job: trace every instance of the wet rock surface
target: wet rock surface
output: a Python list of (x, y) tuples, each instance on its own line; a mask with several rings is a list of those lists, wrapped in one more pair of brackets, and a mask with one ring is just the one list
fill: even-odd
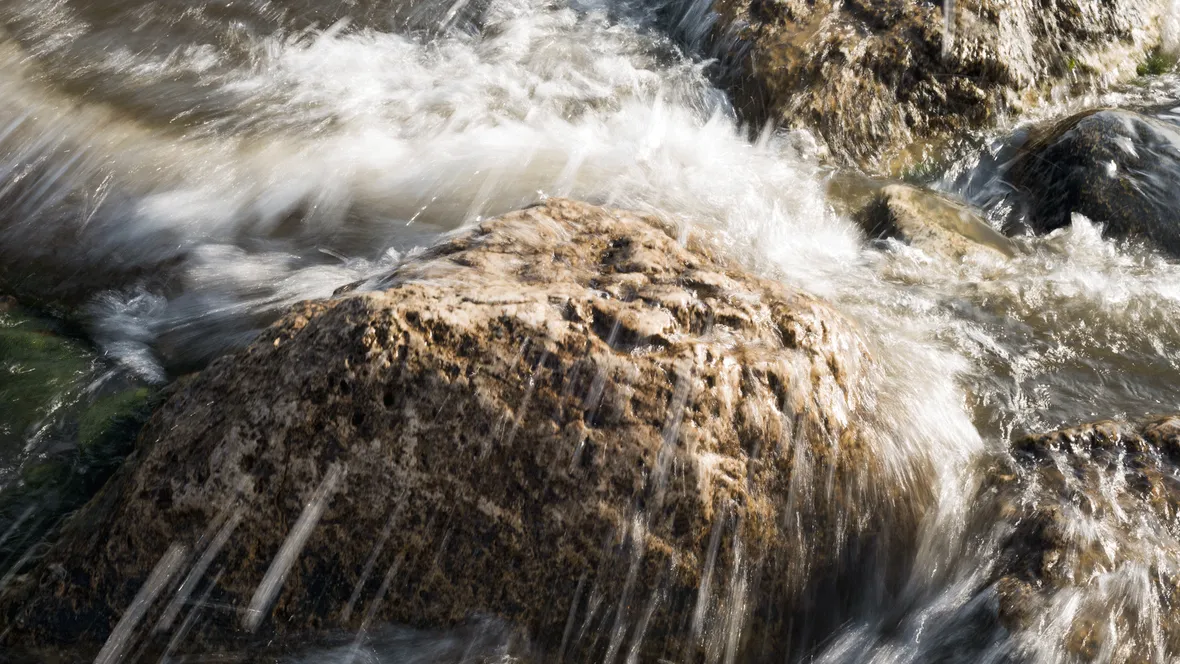
[(977, 252), (988, 252), (1000, 257), (1011, 257), (1017, 252), (1013, 242), (991, 227), (979, 212), (968, 205), (935, 192), (911, 186), (894, 184), (884, 187), (867, 205), (856, 213), (855, 218), (872, 238), (898, 238), (931, 254), (958, 260)]
[[(52, 320), (35, 314), (22, 307), (14, 297), (0, 297), (0, 464), (9, 467), (25, 450), (29, 438), (35, 436), (37, 430), (84, 391), (87, 382), (94, 379), (95, 353), (83, 343), (64, 334), (63, 326)], [(0, 489), (4, 486), (5, 477), (0, 473)]]
[[(746, 46), (745, 77), (735, 87), (735, 103), (756, 123), (767, 119), (787, 127), (807, 128), (821, 136), (838, 158), (889, 170), (895, 158), (900, 165), (922, 159), (929, 144), (985, 126), (1047, 96), (1051, 91), (1072, 92), (1133, 76), (1146, 51), (1161, 40), (1161, 16), (1168, 4), (1160, 0), (1113, 0), (1106, 2), (1061, 2), (966, 0), (939, 3), (904, 0), (722, 0), (715, 5), (726, 29)], [(945, 21), (944, 8), (952, 10), (953, 21)]]
[(1026, 655), (1037, 661), (1073, 661), (1116, 662), (1172, 661), (1180, 655), (1180, 509), (1180, 416), (1166, 416), (1138, 422), (1104, 421), (1022, 438), (1012, 446), (1016, 467), (992, 473), (993, 488), (1003, 496), (1002, 518), (1013, 525), (1004, 540), (996, 585), (1001, 621), (1011, 629), (1028, 634)]
[(1106, 237), (1142, 239), (1173, 256), (1180, 256), (1180, 174), (1180, 127), (1125, 110), (1101, 110), (1080, 114), (1033, 131), (1004, 178), (1018, 192), (1019, 204), (1015, 211), (1036, 233), (1046, 233), (1069, 225), (1075, 212), (1103, 225)]
[(115, 471), (131, 449), (139, 429), (150, 414), (155, 390), (104, 365), (94, 348), (69, 334), (69, 327), (11, 298), (0, 297), (0, 592), (9, 584), (16, 568), (22, 567), (64, 515), (84, 505)]
[(929, 493), (899, 486), (921, 461), (891, 458), (860, 423), (872, 412), (876, 369), (857, 328), (816, 299), (730, 265), (694, 234), (683, 245), (660, 220), (568, 201), (555, 200), (483, 223), (403, 263), (387, 277), (331, 300), (308, 302), (295, 308), (240, 354), (226, 356), (179, 387), (143, 430), (133, 459), (65, 529), (59, 542), (0, 597), (0, 630), (7, 648), (69, 645), (113, 655), (149, 644), (154, 629), (179, 652), (242, 639), (360, 629), (387, 621), (427, 628), (457, 624), (483, 613), (511, 620), (546, 654), (578, 660), (719, 660), (728, 652), (760, 657), (784, 653), (793, 622), (821, 625), (820, 615), (840, 603), (839, 583), (858, 585), (862, 570), (861, 550), (910, 541)]

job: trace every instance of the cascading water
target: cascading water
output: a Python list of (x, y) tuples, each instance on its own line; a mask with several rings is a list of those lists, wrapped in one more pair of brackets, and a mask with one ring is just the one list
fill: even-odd
[[(753, 142), (710, 77), (717, 67), (699, 51), (712, 20), (705, 4), (657, 4), (634, 1), (486, 0), (423, 3), (128, 0), (6, 0), (0, 11), (0, 285), (77, 321), (121, 379), (160, 383), (245, 343), (285, 307), (380, 272), (448, 231), (555, 195), (648, 212), (718, 231), (729, 249), (756, 271), (819, 295), (862, 324), (884, 376), (872, 424), (895, 466), (907, 485), (936, 497), (899, 589), (867, 586), (837, 630), (793, 656), (827, 662), (1066, 661), (1055, 618), (1097, 603), (1133, 605), (1149, 594), (1134, 587), (1148, 566), (1107, 569), (1105, 582), (1055, 598), (1041, 628), (1014, 636), (994, 621), (992, 574), (1010, 523), (988, 521), (990, 503), (975, 498), (1012, 435), (1109, 416), (1180, 410), (1172, 384), (1180, 361), (1180, 267), (1137, 245), (1104, 240), (1088, 219), (1043, 239), (1021, 239), (1014, 259), (982, 254), (954, 263), (895, 241), (871, 241), (826, 201), (825, 176), (807, 134), (765, 131)], [(434, 636), (387, 626), (337, 648), (309, 647), (299, 661), (451, 661), (472, 655), (512, 658), (512, 632), (494, 623)], [(1176, 568), (1180, 550), (1166, 526), (1151, 527), (1133, 558)], [(987, 165), (971, 164), (941, 183), (971, 198)], [(1, 453), (0, 482), (12, 483), (37, 448)], [(1118, 642), (1142, 643), (1135, 626), (1112, 625)]]

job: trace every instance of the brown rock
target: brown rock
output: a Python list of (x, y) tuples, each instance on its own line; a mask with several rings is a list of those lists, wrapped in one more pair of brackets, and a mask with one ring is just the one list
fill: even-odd
[(996, 586), (1001, 620), (1020, 635), (1026, 646), (1062, 654), (1070, 661), (1130, 662), (1173, 661), (1180, 656), (1180, 456), (1180, 415), (1134, 423), (1103, 421), (1021, 439), (1013, 446), (1019, 472), (1000, 475), (996, 482), (1007, 522), (1015, 524), (1003, 543)]
[[(734, 98), (749, 119), (814, 130), (840, 159), (893, 172), (929, 156), (929, 148), (975, 128), (988, 126), (1009, 113), (1061, 91), (1077, 92), (1133, 76), (1146, 51), (1160, 43), (1163, 17), (1171, 5), (1164, 0), (1069, 0), (1048, 4), (1035, 0), (944, 0), (940, 3), (905, 0), (720, 0), (714, 6), (723, 18), (722, 26), (744, 44), (744, 76), (735, 88)], [(943, 7), (952, 8), (951, 37), (947, 37)]]
[(202, 626), (183, 643), (204, 653), (233, 634), (306, 635), (333, 628), (353, 630), (385, 621), (421, 626), (451, 626), (477, 613), (501, 616), (523, 629), (542, 652), (579, 660), (620, 661), (626, 657), (718, 660), (726, 651), (783, 653), (793, 617), (814, 628), (841, 600), (832, 582), (860, 583), (859, 552), (909, 542), (929, 494), (899, 490), (890, 474), (919, 472), (896, 459), (887, 464), (861, 424), (873, 399), (874, 365), (856, 328), (822, 302), (729, 265), (695, 235), (684, 245), (657, 219), (555, 199), (481, 224), (403, 264), (370, 291), (299, 305), (243, 352), (221, 359), (179, 389), (148, 423), (132, 461), (70, 525), (43, 561), (0, 599), (9, 645), (102, 644), (114, 630), (129, 648), (160, 625), (165, 641), (190, 606), (169, 617), (169, 602), (208, 594)]
[(991, 252), (1002, 257), (1013, 257), (1017, 251), (1014, 243), (990, 226), (978, 211), (961, 202), (932, 191), (910, 186), (894, 184), (883, 187), (870, 203), (854, 215), (858, 222), (873, 237), (897, 237), (929, 253), (959, 260), (974, 252)]

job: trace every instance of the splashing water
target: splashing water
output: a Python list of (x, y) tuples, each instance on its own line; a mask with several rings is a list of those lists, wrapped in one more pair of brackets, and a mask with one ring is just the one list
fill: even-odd
[[(878, 590), (816, 656), (823, 662), (1005, 661), (1019, 652), (1034, 661), (1056, 661), (1051, 640), (1022, 642), (994, 624), (989, 582), (1004, 525), (979, 529), (971, 501), (982, 483), (980, 467), (1015, 434), (1106, 416), (1176, 410), (1180, 405), (1172, 387), (1180, 359), (1180, 268), (1143, 248), (1102, 239), (1093, 222), (1083, 219), (1045, 239), (1020, 239), (1020, 254), (1011, 260), (979, 255), (955, 264), (903, 244), (870, 242), (826, 201), (824, 175), (804, 134), (765, 131), (753, 141), (709, 76), (711, 63), (697, 51), (713, 22), (706, 5), (601, 1), (483, 0), (389, 6), (365, 1), (294, 8), (263, 2), (12, 0), (0, 14), (0, 286), (69, 311), (110, 361), (147, 380), (161, 382), (243, 344), (287, 306), (381, 272), (449, 230), (556, 195), (652, 213), (718, 231), (727, 247), (756, 271), (826, 298), (864, 327), (884, 382), (871, 424), (895, 476), (905, 476), (922, 458), (930, 472), (905, 478), (906, 486), (938, 497), (912, 553), (912, 574), (898, 595)], [(493, 623), (472, 635), (376, 629), (364, 640), (305, 655), (304, 661), (459, 661), (473, 650), (507, 661), (514, 658), (511, 631)], [(1137, 582), (1132, 569), (1108, 583), (1055, 597), (1052, 617), (1121, 592)], [(740, 625), (743, 590), (737, 569), (714, 577), (734, 615), (726, 619)], [(946, 0), (946, 49), (953, 46), (954, 2)], [(627, 658), (628, 643), (606, 634), (617, 662)], [(716, 646), (733, 657), (736, 626)]]
[(955, 0), (944, 0), (943, 4), (944, 24), (943, 28), (942, 55), (945, 60), (952, 52), (954, 45), (955, 37), (956, 15)]

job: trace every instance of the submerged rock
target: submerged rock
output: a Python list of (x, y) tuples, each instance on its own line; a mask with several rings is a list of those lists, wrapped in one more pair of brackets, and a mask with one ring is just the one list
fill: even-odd
[[(726, 27), (747, 48), (742, 81), (735, 93), (736, 103), (755, 121), (767, 119), (786, 126), (810, 129), (820, 135), (839, 158), (888, 167), (890, 158), (901, 156), (903, 164), (921, 157), (930, 140), (940, 141), (989, 124), (1051, 93), (1053, 87), (1080, 88), (1133, 76), (1145, 53), (1160, 41), (1162, 18), (1171, 6), (1167, 0), (1068, 1), (1048, 4), (1034, 0), (945, 0), (941, 3), (904, 0), (724, 0), (714, 4)], [(954, 20), (944, 19), (948, 9)]]
[(979, 251), (992, 252), (1003, 257), (1012, 257), (1017, 252), (1014, 243), (990, 226), (980, 213), (963, 203), (949, 198), (935, 192), (905, 185), (890, 185), (881, 189), (871, 202), (855, 215), (858, 222), (872, 237), (897, 237), (929, 253), (957, 259)]
[[(882, 583), (891, 568), (862, 562), (913, 540), (917, 521), (931, 496), (901, 484), (922, 474), (922, 460), (892, 457), (864, 423), (874, 410), (876, 366), (855, 326), (813, 298), (730, 265), (694, 234), (682, 245), (671, 228), (654, 219), (568, 201), (555, 200), (483, 223), (406, 262), (369, 291), (301, 304), (241, 353), (223, 358), (180, 387), (143, 430), (134, 460), (67, 526), (60, 541), (0, 599), (0, 632), (10, 648), (81, 644), (115, 657), (156, 631), (195, 651), (224, 646), (227, 634), (287, 637), (394, 622), (419, 627), (451, 626), (482, 612), (511, 620), (549, 657), (595, 661), (721, 659), (725, 653), (783, 654), (787, 640), (822, 625), (824, 612), (864, 598), (839, 584)], [(193, 617), (201, 627), (187, 634), (176, 626)]]
[(1018, 634), (1021, 649), (1038, 661), (1126, 662), (1175, 661), (1180, 651), (1180, 417), (1170, 416), (1136, 423), (1105, 421), (1023, 438), (1015, 444), (1016, 471), (993, 474), (993, 489), (1003, 496), (1003, 522), (1014, 524), (1004, 540), (996, 585), (1001, 620)]
[(1180, 128), (1130, 111), (1102, 110), (1080, 114), (1034, 131), (1003, 178), (1018, 191), (1022, 205), (1017, 209), (1033, 232), (1046, 233), (1069, 225), (1075, 212), (1104, 226), (1104, 234), (1114, 238), (1143, 238), (1175, 257), (1180, 255)]
[(131, 450), (139, 429), (151, 413), (154, 391), (105, 365), (92, 347), (67, 335), (62, 323), (23, 307), (15, 299), (0, 297), (0, 591), (9, 584), (12, 567), (22, 565), (26, 555), (40, 548), (44, 538), (64, 515), (88, 502)]
[(0, 469), (13, 466), (13, 457), (23, 451), (34, 427), (77, 398), (88, 380), (93, 379), (94, 353), (83, 344), (62, 334), (58, 326), (50, 320), (32, 315), (22, 309), (13, 298), (0, 298)]

